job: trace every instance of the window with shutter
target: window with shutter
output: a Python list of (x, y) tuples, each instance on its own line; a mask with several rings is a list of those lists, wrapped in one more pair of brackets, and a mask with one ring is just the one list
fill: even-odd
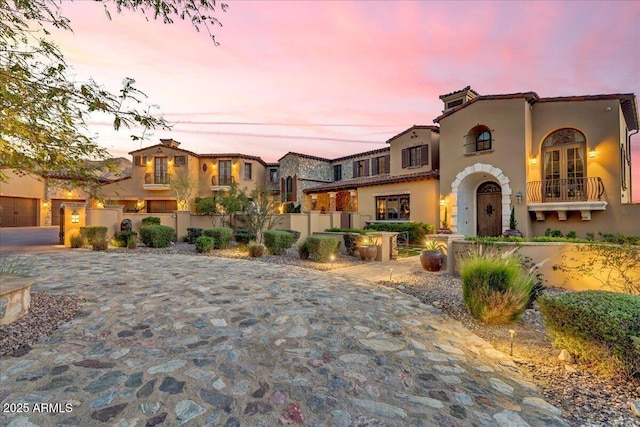
[(368, 176), (370, 175), (369, 164), (369, 159), (365, 160), (362, 160), (361, 163), (363, 163), (363, 176)]
[(422, 146), (421, 147), (421, 165), (427, 165), (429, 160), (428, 151), (428, 145), (424, 145)]
[(409, 149), (403, 149), (402, 152), (402, 168), (407, 168), (409, 165)]
[(359, 172), (358, 167), (359, 165), (357, 161), (354, 161), (353, 163), (352, 170), (353, 172), (352, 176), (353, 178), (357, 178), (359, 176), (358, 174)]

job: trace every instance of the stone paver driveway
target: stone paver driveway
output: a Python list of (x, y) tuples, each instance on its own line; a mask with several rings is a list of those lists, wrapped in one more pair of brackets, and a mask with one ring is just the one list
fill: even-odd
[[(273, 264), (193, 256), (134, 255), (77, 250), (35, 254), (36, 290), (76, 294), (86, 299), (80, 316), (62, 327), (21, 358), (0, 358), (2, 425), (15, 426), (259, 426), (296, 425), (329, 426), (564, 426), (559, 410), (545, 402), (533, 384), (525, 380), (507, 357), (437, 310), (405, 294), (361, 280)], [(15, 413), (20, 406), (30, 412)]]

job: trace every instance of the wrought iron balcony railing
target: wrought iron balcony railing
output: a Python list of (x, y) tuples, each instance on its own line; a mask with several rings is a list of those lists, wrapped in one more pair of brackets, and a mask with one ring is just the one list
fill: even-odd
[(212, 176), (211, 179), (211, 185), (214, 186), (230, 186), (233, 184), (234, 180), (232, 176), (228, 175), (222, 175), (218, 176)]
[(556, 179), (527, 182), (527, 201), (530, 203), (538, 203), (592, 201), (598, 201), (603, 200), (605, 189), (601, 177), (584, 177), (580, 178)]

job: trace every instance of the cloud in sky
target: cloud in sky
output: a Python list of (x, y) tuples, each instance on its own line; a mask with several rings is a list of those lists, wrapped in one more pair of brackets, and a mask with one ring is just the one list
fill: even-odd
[[(102, 6), (93, 2), (62, 2), (63, 13), (70, 18), (74, 33), (54, 33), (81, 80), (92, 76), (115, 92), (124, 76), (136, 78), (138, 87), (149, 95), (148, 103), (160, 105), (159, 112), (176, 124), (171, 132), (156, 130), (151, 132), (152, 142), (169, 136), (183, 143), (183, 147), (196, 152), (243, 151), (273, 162), (289, 151), (300, 151), (323, 157), (337, 157), (384, 146), (387, 139), (415, 124), (430, 124), (443, 110), (438, 96), (470, 85), (481, 94), (491, 94), (534, 91), (543, 97), (611, 93), (640, 93), (640, 7), (637, 2), (479, 2), (357, 1), (231, 1), (229, 11), (219, 16), (225, 27), (213, 30), (221, 45), (216, 48), (206, 34), (196, 32), (187, 22), (165, 25), (134, 13), (117, 14), (113, 9), (111, 22), (106, 18)], [(127, 132), (116, 133), (99, 124), (90, 127), (116, 156), (141, 147), (127, 138)], [(640, 200), (640, 137), (633, 137), (635, 199)]]

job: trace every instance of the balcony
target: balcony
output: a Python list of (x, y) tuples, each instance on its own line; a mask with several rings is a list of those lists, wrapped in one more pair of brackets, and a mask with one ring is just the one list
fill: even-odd
[(229, 175), (222, 175), (218, 176), (211, 176), (211, 182), (210, 191), (228, 191), (233, 183), (234, 181), (233, 177)]
[(557, 179), (527, 182), (527, 200), (528, 210), (536, 213), (536, 219), (540, 221), (545, 220), (546, 212), (556, 211), (560, 220), (567, 220), (567, 211), (580, 211), (582, 220), (591, 220), (591, 211), (598, 210), (605, 210), (607, 203), (604, 199), (605, 193), (604, 185), (600, 177), (585, 177), (581, 178)]
[(145, 180), (143, 186), (143, 190), (158, 191), (163, 191), (170, 190), (170, 176), (167, 174), (161, 174), (145, 173)]

